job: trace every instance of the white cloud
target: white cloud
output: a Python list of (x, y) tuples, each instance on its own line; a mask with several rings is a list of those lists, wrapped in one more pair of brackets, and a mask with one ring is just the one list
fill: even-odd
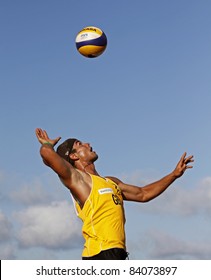
[(204, 239), (199, 236), (193, 239), (193, 238), (189, 239), (187, 236), (181, 237), (168, 232), (165, 230), (159, 229), (154, 227), (154, 228), (141, 233), (138, 238), (132, 239), (131, 238), (127, 245), (130, 255), (131, 259), (149, 259), (171, 260), (175, 259), (188, 260), (204, 260), (211, 259), (211, 243), (209, 238)]
[[(176, 181), (169, 189), (156, 199), (148, 203), (127, 204), (128, 210), (126, 213), (129, 217), (137, 221), (138, 213), (141, 213), (140, 226), (136, 225), (136, 229), (139, 233), (134, 234), (130, 231), (133, 224), (129, 219), (128, 238), (128, 245), (132, 260), (133, 259), (211, 259), (210, 221), (211, 207), (211, 177), (203, 178), (193, 186), (185, 185), (183, 180)], [(143, 230), (151, 227), (151, 230)], [(134, 239), (130, 238), (134, 235)], [(149, 180), (151, 183), (153, 180)], [(132, 210), (132, 216), (130, 212)]]
[(50, 201), (51, 197), (51, 193), (46, 191), (43, 187), (41, 182), (38, 180), (33, 180), (35, 181), (31, 182), (28, 184), (25, 183), (23, 186), (18, 188), (18, 191), (17, 189), (12, 191), (11, 192), (9, 195), (10, 199), (11, 199), (20, 203), (24, 205), (29, 205), (42, 204), (47, 202)]
[(13, 259), (15, 258), (14, 253), (14, 249), (12, 239), (13, 227), (11, 223), (4, 213), (0, 210), (0, 259), (4, 260), (5, 259)]
[(177, 186), (173, 187), (167, 191), (165, 195), (160, 197), (152, 206), (151, 204), (153, 210), (157, 212), (164, 213), (168, 213), (184, 215), (194, 215), (203, 213), (204, 214), (211, 214), (211, 178), (206, 178), (200, 182), (196, 187), (190, 187), (186, 188), (185, 186), (181, 187)]
[(65, 249), (77, 246), (80, 241), (81, 243), (81, 227), (75, 214), (72, 206), (71, 206), (65, 201), (61, 201), (59, 202), (53, 202), (49, 205), (45, 206), (33, 206), (26, 209), (16, 214), (16, 218), (21, 225), (17, 238), (20, 246), (23, 247), (34, 247), (41, 246), (46, 248), (55, 249)]
[(211, 244), (206, 242), (202, 240), (197, 242), (191, 241), (182, 240), (167, 233), (163, 232), (156, 230), (158, 231), (151, 231), (147, 233), (147, 238), (150, 239), (151, 247), (150, 245), (149, 257), (152, 259), (211, 259)]
[(13, 244), (1, 244), (0, 247), (0, 259), (3, 260), (7, 260), (11, 259), (12, 260), (16, 259), (14, 252), (15, 254), (15, 250)]
[(12, 225), (11, 224), (5, 215), (0, 210), (0, 242), (4, 242), (9, 240), (11, 236)]
[[(73, 254), (75, 257), (75, 250), (81, 252), (83, 245), (83, 239), (81, 235), (81, 224), (74, 211), (68, 194), (68, 201), (65, 200), (67, 195), (67, 189), (59, 189), (60, 184), (55, 177), (48, 177), (43, 179), (36, 179), (24, 184), (19, 180), (14, 180), (4, 181), (10, 188), (2, 188), (8, 200), (2, 200), (2, 212), (0, 212), (0, 256), (4, 259), (21, 258), (23, 255), (26, 259), (30, 259), (32, 252), (37, 252), (36, 257), (42, 259), (42, 254), (49, 258), (55, 254), (56, 258)], [(211, 177), (207, 177), (194, 186), (184, 185), (184, 180), (178, 180), (165, 192), (157, 199), (145, 204), (134, 204), (138, 215), (140, 210), (143, 214), (150, 213), (147, 217), (162, 214), (163, 217), (169, 217), (163, 215), (184, 215), (184, 219), (193, 217), (196, 226), (200, 214), (206, 217), (211, 213)], [(131, 251), (131, 258), (134, 259), (135, 252), (139, 250), (144, 253), (144, 258), (170, 259), (177, 258), (186, 258), (193, 259), (198, 257), (204, 259), (211, 257), (208, 243), (204, 241), (194, 242), (195, 235), (190, 242), (183, 239), (183, 233), (185, 238), (185, 230), (179, 237), (172, 236), (168, 229), (164, 229), (164, 232), (154, 231), (157, 233), (148, 232), (141, 241), (138, 237), (134, 239), (135, 244)], [(151, 172), (149, 177), (146, 173), (136, 172), (131, 176), (127, 176), (125, 180), (126, 181), (136, 185), (144, 185), (149, 182), (153, 182), (157, 176), (150, 177), (155, 171)], [(18, 208), (22, 207), (22, 211), (17, 212), (13, 217), (9, 216), (12, 211), (17, 211), (17, 202), (19, 203)], [(135, 225), (138, 231), (142, 226)], [(175, 229), (178, 225), (178, 219), (175, 223)], [(140, 243), (140, 249), (136, 245)], [(17, 182), (15, 185), (10, 182)]]
[(143, 171), (139, 170), (135, 170), (130, 174), (126, 174), (126, 173), (118, 175), (119, 179), (120, 177), (122, 181), (123, 181), (130, 184), (139, 186), (143, 186), (151, 182), (155, 181), (157, 176), (158, 176), (157, 172), (154, 170), (147, 170)]
[[(157, 198), (143, 205), (142, 203), (137, 205), (141, 210), (141, 211), (146, 213), (163, 214), (190, 215), (202, 214), (201, 213), (211, 215), (211, 177), (206, 177), (197, 183), (196, 186), (184, 185), (183, 181), (180, 179), (176, 181), (162, 194)], [(142, 185), (142, 186), (154, 181), (154, 179), (141, 181), (139, 178), (141, 173), (136, 172), (127, 180), (138, 186)]]
[(12, 173), (10, 174), (4, 172), (0, 170), (0, 198), (1, 206), (4, 205), (8, 206), (9, 205), (17, 207), (17, 203), (21, 206), (25, 207), (27, 206), (39, 204), (44, 204), (48, 203), (53, 200), (61, 200), (69, 196), (69, 192), (61, 183), (58, 179), (53, 173), (47, 174), (46, 173), (39, 177), (36, 177), (27, 181), (19, 174)]

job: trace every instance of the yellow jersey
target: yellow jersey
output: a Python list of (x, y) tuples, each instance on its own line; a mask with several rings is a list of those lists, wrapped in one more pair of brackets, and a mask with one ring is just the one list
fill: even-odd
[(95, 255), (99, 253), (103, 250), (114, 248), (121, 248), (125, 249), (125, 231), (124, 227), (125, 221), (125, 217), (123, 205), (123, 198), (121, 192), (116, 183), (109, 179), (94, 175), (90, 174), (92, 181), (92, 187), (91, 192), (84, 205), (82, 210), (79, 205), (75, 200), (76, 209), (78, 217), (83, 221), (82, 233), (85, 240), (84, 249), (82, 255), (84, 257), (90, 257)]

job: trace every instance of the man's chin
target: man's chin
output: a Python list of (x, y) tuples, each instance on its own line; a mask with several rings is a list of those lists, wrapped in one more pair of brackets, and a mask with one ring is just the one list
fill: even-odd
[(98, 155), (96, 153), (94, 159), (93, 157), (93, 162), (94, 162), (98, 159)]

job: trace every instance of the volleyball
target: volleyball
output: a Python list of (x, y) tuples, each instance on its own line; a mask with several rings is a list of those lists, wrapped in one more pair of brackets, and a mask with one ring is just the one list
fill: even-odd
[(77, 34), (75, 41), (78, 52), (82, 55), (89, 58), (94, 58), (100, 56), (105, 50), (107, 46), (107, 38), (104, 32), (99, 28), (92, 26), (88, 26), (84, 28)]

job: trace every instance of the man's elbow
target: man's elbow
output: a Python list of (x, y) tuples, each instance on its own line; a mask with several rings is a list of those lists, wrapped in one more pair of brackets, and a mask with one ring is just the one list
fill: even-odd
[(148, 193), (147, 191), (143, 191), (143, 188), (142, 190), (138, 196), (138, 201), (144, 203), (149, 202), (151, 199), (152, 201), (152, 199)]

